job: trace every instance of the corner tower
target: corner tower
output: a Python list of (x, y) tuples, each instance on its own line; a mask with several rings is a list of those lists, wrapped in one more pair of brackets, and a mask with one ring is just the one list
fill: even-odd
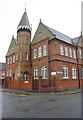
[(30, 68), (31, 58), (31, 47), (30, 49), (31, 43), (31, 29), (28, 18), (26, 11), (26, 8), (21, 19), (17, 28), (17, 42), (16, 53), (18, 56), (18, 62), (17, 60), (18, 68), (18, 76), (20, 79), (27, 80), (29, 79), (31, 75), (30, 74), (31, 66)]

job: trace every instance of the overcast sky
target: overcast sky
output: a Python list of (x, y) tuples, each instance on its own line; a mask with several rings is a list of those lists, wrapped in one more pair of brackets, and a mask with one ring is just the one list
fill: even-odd
[(25, 2), (26, 4), (27, 13), (29, 20), (30, 24), (32, 24), (32, 38), (33, 36), (34, 35), (39, 23), (40, 19), (46, 25), (68, 36), (72, 38), (74, 38), (80, 35), (81, 27), (81, 1), (83, 0), (0, 0), (0, 62), (5, 62), (5, 56), (6, 54), (11, 41), (12, 35), (14, 35), (16, 39), (17, 33), (17, 27), (24, 12), (25, 8)]

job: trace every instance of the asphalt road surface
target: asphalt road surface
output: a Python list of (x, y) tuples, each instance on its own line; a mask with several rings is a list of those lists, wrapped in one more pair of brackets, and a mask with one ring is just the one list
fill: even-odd
[[(80, 93), (76, 94), (66, 95), (57, 95), (53, 94), (43, 95), (21, 96), (15, 94), (11, 94), (3, 93), (2, 96), (2, 118), (81, 118), (81, 95)], [(0, 103), (1, 101), (1, 92), (0, 94)], [(0, 111), (1, 109), (1, 102), (0, 104)]]

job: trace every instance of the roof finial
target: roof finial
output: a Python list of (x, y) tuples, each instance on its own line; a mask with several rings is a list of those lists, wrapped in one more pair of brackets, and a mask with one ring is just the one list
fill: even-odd
[(26, 6), (27, 4), (25, 2), (25, 13), (26, 11)]
[(41, 23), (41, 18), (40, 21)]

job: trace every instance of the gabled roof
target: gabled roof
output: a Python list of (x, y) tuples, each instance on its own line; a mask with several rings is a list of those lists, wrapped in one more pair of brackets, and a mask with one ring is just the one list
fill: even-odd
[(50, 30), (51, 33), (57, 36), (55, 37), (58, 38), (60, 40), (73, 45), (72, 38), (69, 37), (53, 29), (47, 26), (46, 26), (48, 30)]
[(26, 26), (28, 28), (30, 28), (30, 26), (28, 18), (26, 11), (25, 11), (22, 17), (18, 26), (18, 28), (19, 30), (19, 27)]
[[(47, 35), (47, 38), (52, 39), (56, 38), (60, 40), (69, 44), (74, 45), (74, 41), (73, 43), (72, 38), (68, 37), (67, 35), (63, 34), (62, 33), (55, 30), (45, 25), (41, 22), (40, 22), (37, 30), (33, 38), (32, 43), (36, 43), (40, 41), (39, 38), (40, 40), (39, 36), (38, 38), (39, 32), (44, 34), (41, 34), (44, 36), (42, 37), (41, 35), (41, 41), (43, 37), (46, 37)], [(47, 33), (47, 31), (48, 31), (48, 32)], [(45, 36), (45, 34), (46, 34), (46, 35)], [(49, 37), (49, 35), (50, 35), (50, 36)], [(44, 38), (44, 39), (45, 39), (46, 38)]]
[(13, 36), (12, 39), (7, 53), (6, 56), (8, 56), (14, 53), (16, 48), (16, 42)]
[(77, 37), (73, 39), (72, 40), (76, 47), (77, 43), (78, 44), (80, 37), (81, 36)]
[(6, 64), (5, 63), (1, 63), (0, 61), (0, 70), (5, 70)]

